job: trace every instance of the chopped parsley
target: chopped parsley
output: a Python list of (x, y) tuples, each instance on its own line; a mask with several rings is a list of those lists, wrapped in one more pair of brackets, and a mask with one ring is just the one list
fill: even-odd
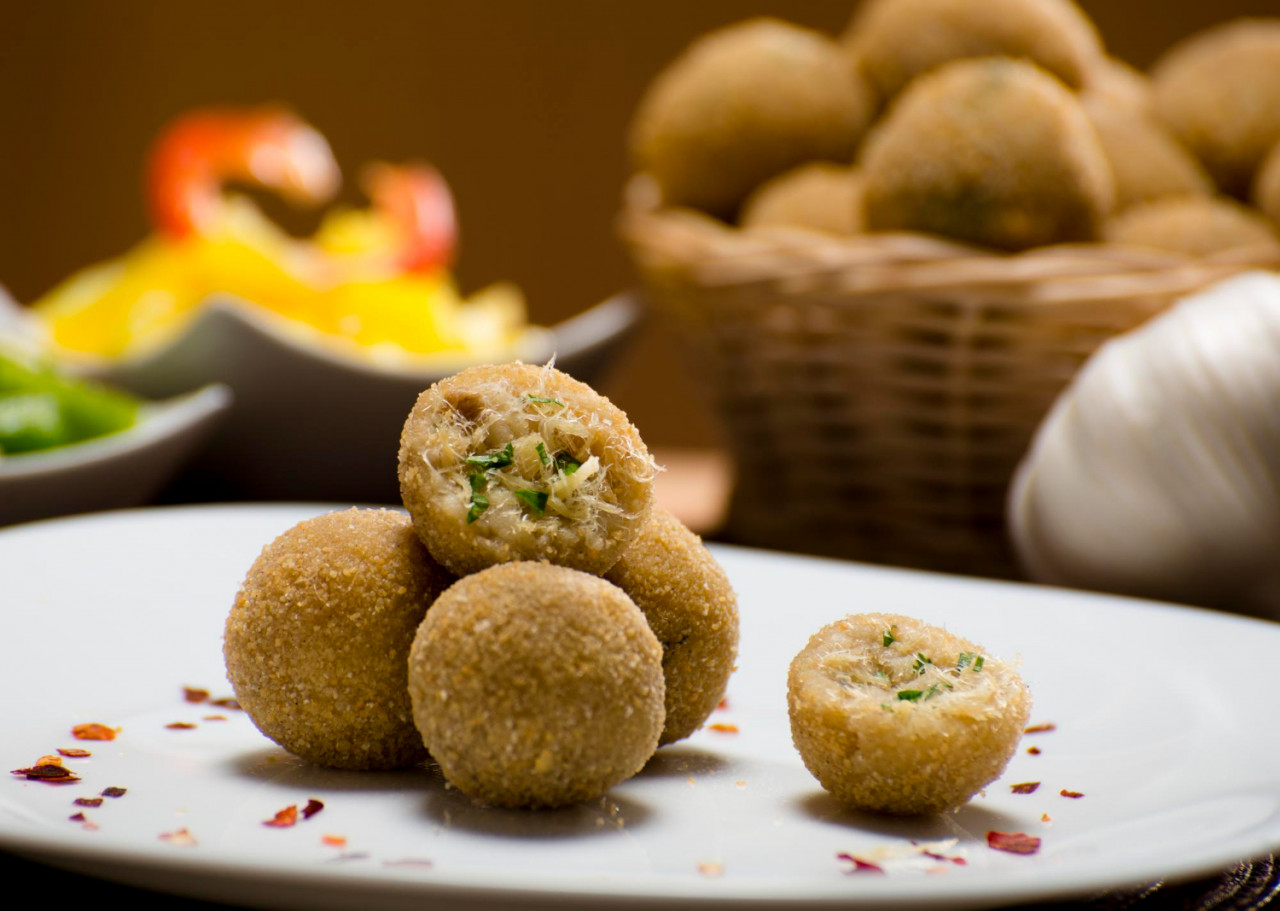
[(887, 648), (895, 642), (898, 641), (896, 635), (896, 627), (891, 626), (883, 632), (882, 641), (882, 645)]
[(538, 404), (549, 404), (564, 408), (564, 403), (556, 399), (552, 398), (534, 395), (531, 394), (526, 396), (527, 400), (530, 402)]
[(985, 661), (985, 656), (976, 653), (962, 652), (957, 659), (956, 668), (959, 672), (970, 666), (974, 672), (981, 672)]
[(515, 459), (513, 443), (508, 442), (504, 449), (487, 454), (468, 456), (465, 461), (468, 465), (486, 470), (494, 470), (511, 465)]
[(897, 699), (900, 701), (906, 701), (915, 702), (920, 700), (924, 695), (924, 691), (918, 690), (901, 690), (897, 692)]
[(487, 485), (487, 478), (482, 472), (472, 472), (469, 476), (471, 491), (470, 507), (466, 517), (466, 523), (471, 524), (489, 507), (490, 503), (488, 498), (484, 491)]
[(543, 516), (549, 496), (547, 492), (528, 489), (519, 489), (514, 491), (515, 496), (520, 500), (538, 517)]
[(582, 463), (567, 452), (560, 452), (555, 455), (555, 461), (556, 465), (562, 474), (567, 477), (573, 474), (580, 468)]
[(913, 663), (913, 667), (917, 675), (924, 673), (927, 666), (934, 663), (928, 656), (918, 652)]
[(540, 463), (544, 466), (551, 464), (551, 460), (547, 453), (545, 445), (543, 442), (539, 442), (536, 447), (536, 452), (538, 456)]

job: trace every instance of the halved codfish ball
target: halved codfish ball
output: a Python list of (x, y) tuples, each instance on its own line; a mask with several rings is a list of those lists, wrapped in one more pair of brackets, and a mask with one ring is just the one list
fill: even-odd
[(420, 735), (448, 782), (476, 800), (503, 807), (554, 807), (594, 798), (639, 771), (656, 749), (665, 714), (661, 647), (636, 605), (617, 587), (597, 577), (544, 563), (521, 562), (496, 566), (457, 581), (435, 604), (418, 630), (409, 660), (409, 690)]
[(665, 683), (665, 722), (660, 741), (661, 746), (683, 739), (699, 728), (723, 698), (736, 656), (739, 633), (736, 596), (724, 571), (698, 537), (677, 519), (663, 510), (655, 510), (645, 528), (604, 578), (621, 588), (637, 605), (663, 648), (662, 665)]
[(293, 754), (314, 763), (343, 769), (372, 770), (411, 766), (427, 757), (414, 723), (407, 688), (406, 660), (417, 628), (433, 601), (453, 580), (453, 576), (435, 563), (417, 538), (406, 515), (388, 510), (350, 509), (305, 520), (267, 545), (250, 569), (236, 597), (225, 626), (224, 657), (236, 699), (262, 733)]
[(788, 702), (793, 740), (807, 768), (839, 801), (858, 809), (897, 814), (937, 813), (958, 807), (1000, 775), (1017, 746), (1031, 707), (1030, 693), (1012, 666), (989, 655), (979, 646), (942, 629), (905, 616), (875, 613), (851, 616), (822, 628), (793, 660), (788, 677)]
[(425, 546), (438, 561), (461, 575), (502, 562), (540, 560), (600, 574), (611, 567), (648, 518), (652, 500), (652, 481), (657, 469), (640, 436), (622, 411), (588, 386), (549, 366), (511, 365), (472, 367), (435, 384), (420, 395), (404, 426), (399, 455), (399, 477), (403, 501)]

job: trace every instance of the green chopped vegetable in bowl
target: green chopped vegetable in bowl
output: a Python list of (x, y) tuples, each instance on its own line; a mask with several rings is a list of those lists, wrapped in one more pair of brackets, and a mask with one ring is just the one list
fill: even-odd
[(133, 396), (93, 383), (66, 377), (47, 364), (0, 352), (0, 456), (56, 448), (132, 428), (137, 421), (140, 401)]

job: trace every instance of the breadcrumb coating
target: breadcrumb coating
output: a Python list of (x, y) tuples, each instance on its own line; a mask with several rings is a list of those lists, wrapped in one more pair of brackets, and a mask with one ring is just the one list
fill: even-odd
[(904, 89), (913, 79), (941, 65), (960, 59), (995, 56), (1029, 60), (1053, 74), (1071, 88), (1080, 88), (1091, 68), (1097, 67), (1102, 55), (1098, 32), (1080, 9), (1068, 0), (934, 0), (872, 0), (859, 9), (845, 35), (843, 43), (861, 58), (863, 70), (886, 98)]
[(610, 568), (646, 521), (652, 504), (652, 482), (657, 469), (640, 436), (622, 411), (588, 386), (549, 366), (511, 364), (468, 368), (433, 385), (419, 396), (404, 426), (399, 454), (399, 478), (403, 501), (424, 544), (435, 559), (461, 576), (504, 561), (542, 560), (599, 574)]
[(1172, 131), (1203, 163), (1225, 193), (1241, 198), (1246, 196), (1262, 160), (1280, 139), (1280, 19), (1240, 19), (1204, 30), (1173, 46), (1152, 66), (1151, 75), (1156, 111)]
[(1031, 695), (1012, 666), (985, 653), (981, 646), (915, 619), (898, 615), (874, 613), (850, 616), (820, 629), (791, 663), (788, 679), (788, 703), (793, 740), (807, 768), (834, 797), (853, 808), (895, 814), (937, 813), (958, 807), (1000, 775), (1015, 751), (1030, 712)]
[(1280, 141), (1271, 150), (1259, 170), (1254, 186), (1252, 199), (1255, 205), (1276, 225), (1280, 225)]
[(896, 101), (868, 139), (862, 155), (866, 218), (870, 229), (920, 231), (1011, 251), (1056, 243), (1097, 239), (1114, 200), (1113, 180), (1099, 140), (1077, 99), (1055, 78), (1030, 63), (999, 58), (951, 62), (916, 80)]
[(303, 521), (267, 545), (249, 570), (226, 621), (223, 656), (237, 700), (262, 733), (293, 754), (319, 765), (358, 770), (389, 769), (414, 765), (427, 757), (413, 720), (407, 685), (406, 662), (416, 629), (434, 600), (454, 579), (431, 559), (404, 514), (387, 510), (351, 509)]
[(807, 228), (838, 236), (850, 236), (865, 232), (862, 196), (862, 181), (859, 172), (851, 167), (822, 162), (800, 166), (768, 181), (752, 193), (744, 205), (740, 221), (743, 228), (778, 227), (782, 226)]
[(661, 647), (638, 608), (620, 589), (597, 577), (544, 563), (509, 563), (461, 579), (437, 600), (415, 637), (409, 661), (409, 692), (418, 729), (447, 781), (478, 801), (505, 807), (555, 807), (595, 798), (638, 771), (655, 751), (665, 716)]
[(760, 18), (725, 27), (699, 38), (655, 78), (640, 104), (630, 129), (629, 146), (634, 168), (657, 179), (665, 205), (689, 206), (731, 221), (749, 192), (769, 178), (814, 159), (848, 163), (875, 110), (874, 94), (834, 41), (816, 32), (773, 19)]
[(643, 531), (604, 578), (621, 588), (637, 605), (663, 648), (662, 665), (665, 682), (665, 723), (660, 740), (660, 746), (681, 740), (700, 728), (724, 696), (736, 656), (739, 634), (737, 600), (726, 573), (697, 536), (669, 513), (655, 509)]
[(1280, 241), (1274, 225), (1260, 214), (1226, 197), (1185, 196), (1161, 199), (1132, 207), (1112, 220), (1107, 229), (1106, 239), (1112, 243), (1146, 247), (1200, 256), (1240, 247), (1278, 245)]
[(1096, 131), (1114, 178), (1116, 194), (1115, 209), (1119, 212), (1133, 205), (1171, 196), (1188, 195), (1208, 196), (1215, 192), (1214, 183), (1197, 159), (1158, 123), (1120, 108), (1086, 101), (1085, 110)]

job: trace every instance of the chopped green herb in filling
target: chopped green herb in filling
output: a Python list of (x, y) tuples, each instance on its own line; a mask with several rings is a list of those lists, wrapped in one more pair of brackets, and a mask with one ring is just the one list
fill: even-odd
[(983, 655), (968, 652), (964, 652), (959, 655), (956, 666), (957, 671), (961, 671), (970, 666), (974, 672), (978, 672), (982, 670), (985, 660)]
[(919, 701), (924, 694), (922, 690), (901, 690), (897, 692), (897, 697), (899, 701), (907, 701), (914, 702)]
[(487, 477), (481, 472), (472, 472), (469, 476), (471, 491), (470, 507), (466, 517), (467, 525), (475, 522), (478, 518), (490, 505), (489, 500), (484, 491), (487, 486)]
[(556, 399), (531, 394), (526, 396), (527, 400), (533, 403), (542, 404), (549, 404), (564, 408), (564, 403)]
[(571, 476), (580, 468), (582, 463), (567, 452), (556, 453), (555, 462), (561, 473), (565, 476)]
[(509, 442), (502, 450), (482, 455), (473, 455), (466, 458), (466, 464), (487, 470), (497, 469), (511, 465), (514, 461), (515, 456), (513, 443)]
[(546, 451), (545, 443), (539, 442), (536, 447), (536, 452), (540, 462), (543, 466), (547, 466), (551, 464), (551, 460)]
[(896, 635), (896, 627), (890, 627), (884, 631), (882, 639), (883, 646), (887, 648), (895, 642), (898, 641)]
[(918, 675), (924, 673), (928, 665), (932, 665), (934, 662), (922, 653), (917, 653), (913, 665), (914, 670)]
[(528, 489), (520, 489), (513, 492), (518, 499), (519, 499), (538, 517), (543, 516), (549, 496), (547, 492)]

